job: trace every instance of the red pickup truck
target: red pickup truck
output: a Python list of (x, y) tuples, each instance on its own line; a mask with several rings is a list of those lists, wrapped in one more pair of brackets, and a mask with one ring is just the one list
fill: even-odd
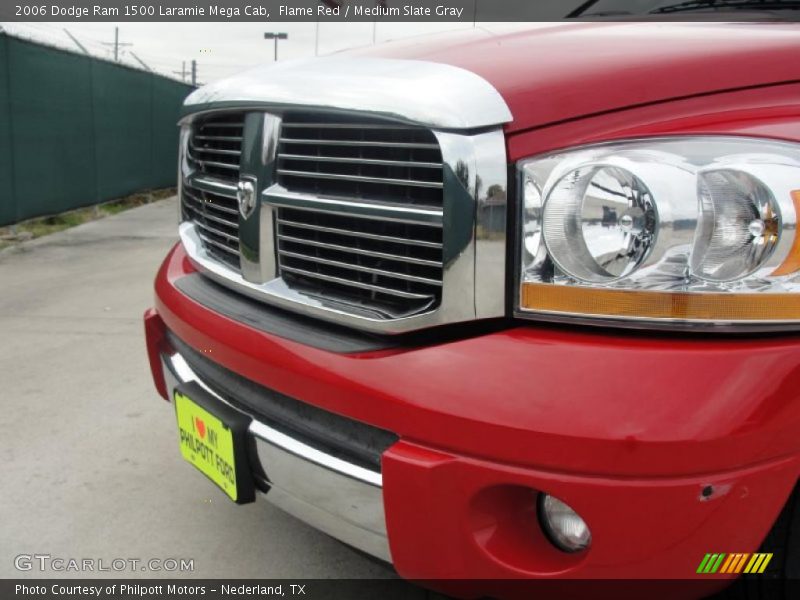
[(796, 576), (800, 571), (800, 233), (800, 30), (795, 24), (639, 23), (547, 24), (509, 32), (484, 29), (408, 40), (319, 59), (282, 62), (203, 87), (187, 98), (180, 126), (180, 239), (157, 273), (155, 306), (144, 317), (155, 388), (176, 407), (181, 453), (237, 503), (251, 502), (257, 494), (352, 547), (391, 563), (401, 576), (416, 580), (475, 579), (474, 594), (496, 594), (499, 579), (699, 579), (713, 590), (738, 577)]

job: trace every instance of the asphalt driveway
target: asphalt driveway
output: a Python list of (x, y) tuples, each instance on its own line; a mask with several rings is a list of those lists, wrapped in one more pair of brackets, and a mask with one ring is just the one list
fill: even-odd
[[(172, 408), (158, 397), (151, 384), (143, 337), (142, 313), (152, 302), (152, 279), (161, 260), (176, 238), (177, 203), (172, 198), (2, 251), (0, 255), (0, 455), (2, 477), (0, 503), (0, 577), (78, 577), (86, 574), (66, 572), (17, 571), (14, 558), (21, 554), (45, 554), (66, 559), (102, 559), (106, 564), (115, 559), (193, 559), (194, 571), (177, 575), (201, 578), (387, 578), (394, 574), (262, 501), (237, 508), (180, 458)], [(120, 577), (171, 576), (167, 574), (137, 571), (94, 574)]]

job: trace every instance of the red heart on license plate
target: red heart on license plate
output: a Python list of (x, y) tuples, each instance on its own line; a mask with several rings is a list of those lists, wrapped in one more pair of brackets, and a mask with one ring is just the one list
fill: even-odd
[(201, 438), (204, 438), (206, 433), (206, 429), (205, 424), (200, 418), (196, 417), (195, 418), (195, 427), (197, 431)]

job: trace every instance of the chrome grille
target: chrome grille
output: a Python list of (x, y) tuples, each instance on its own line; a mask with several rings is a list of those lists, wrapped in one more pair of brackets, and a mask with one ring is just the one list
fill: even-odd
[(188, 148), (188, 158), (199, 173), (222, 179), (238, 180), (244, 122), (244, 115), (240, 113), (224, 113), (198, 119), (193, 125)]
[(240, 163), (244, 121), (244, 113), (221, 113), (198, 119), (193, 123), (186, 150), (186, 162), (196, 178), (206, 178), (217, 183), (228, 184), (229, 191), (218, 184), (213, 192), (191, 183), (184, 183), (182, 196), (183, 218), (195, 222), (199, 235), (208, 253), (236, 270), (240, 269), (239, 240), (239, 221), (235, 187), (239, 179)]
[[(327, 209), (281, 207), (277, 211), (277, 238), (278, 260), (281, 276), (292, 286), (328, 298), (332, 298), (392, 317), (419, 312), (437, 305), (441, 298), (443, 274), (443, 233), (441, 224), (424, 224), (414, 219), (380, 218), (368, 212), (343, 214)], [(443, 175), (441, 150), (433, 133), (427, 129), (374, 119), (302, 113), (284, 114), (278, 153), (277, 182), (291, 193), (371, 205), (408, 207), (441, 211), (443, 206)]]

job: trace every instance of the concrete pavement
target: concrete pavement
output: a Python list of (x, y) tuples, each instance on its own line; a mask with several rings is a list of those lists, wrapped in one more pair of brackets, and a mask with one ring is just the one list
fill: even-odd
[[(393, 578), (393, 572), (366, 559), (263, 501), (237, 508), (180, 458), (172, 408), (158, 397), (151, 384), (143, 337), (142, 313), (152, 302), (152, 281), (158, 265), (176, 238), (177, 205), (173, 199), (138, 208), (0, 252), (0, 458), (2, 462), (0, 505), (0, 577), (78, 577), (81, 572), (19, 572), (14, 565), (15, 555), (39, 553), (67, 559), (194, 559), (194, 571), (182, 575), (203, 578)], [(110, 577), (169, 576), (170, 573), (122, 572)]]

